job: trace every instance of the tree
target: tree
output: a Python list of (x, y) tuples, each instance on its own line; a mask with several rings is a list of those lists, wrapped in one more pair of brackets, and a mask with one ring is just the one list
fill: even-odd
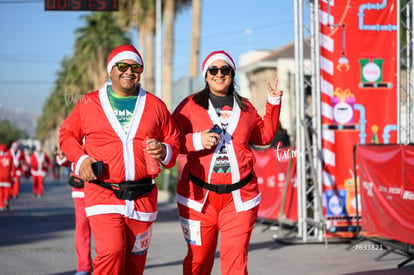
[(0, 143), (6, 144), (9, 147), (13, 141), (23, 138), (27, 138), (28, 136), (26, 132), (20, 129), (16, 128), (14, 128), (8, 120), (1, 120), (0, 123)]
[(56, 134), (60, 125), (73, 108), (77, 101), (85, 94), (101, 87), (104, 83), (107, 77), (106, 65), (107, 59), (112, 49), (121, 44), (130, 44), (131, 40), (122, 29), (120, 29), (111, 13), (99, 12), (83, 16), (86, 25), (74, 31), (77, 36), (74, 47), (76, 53), (71, 57), (65, 57), (61, 64), (61, 68), (57, 75), (54, 88), (44, 104), (42, 114), (38, 121), (36, 131), (36, 135), (39, 140), (43, 141), (47, 139), (56, 139)]
[(108, 56), (112, 50), (112, 49), (121, 44), (130, 44), (131, 39), (126, 36), (124, 31), (119, 27), (111, 13), (97, 12), (82, 18), (85, 20), (85, 26), (76, 30), (75, 33), (78, 37), (75, 43), (75, 55), (81, 63), (77, 66), (87, 66), (88, 76), (91, 82), (93, 91), (100, 88), (107, 79), (107, 75), (106, 64)]
[(119, 3), (119, 11), (118, 22), (121, 28), (129, 29), (130, 28), (136, 28), (139, 36), (139, 51), (144, 60), (144, 72), (142, 76), (141, 82), (145, 89), (151, 92), (154, 92), (154, 51), (155, 19), (155, 0), (126, 0)]
[(174, 40), (174, 32), (175, 10), (175, 1), (166, 1), (164, 9), (164, 40), (163, 47), (164, 45), (163, 66), (163, 91), (162, 98), (167, 107), (171, 109), (172, 103), (172, 96), (173, 74), (173, 67), (172, 69), (173, 62)]
[(201, 18), (202, 0), (193, 0), (193, 11), (192, 34), (192, 41), (190, 57), (190, 71), (189, 75), (193, 78), (197, 78), (198, 76), (198, 72), (200, 53), (200, 48)]
[[(154, 92), (154, 40), (156, 20), (155, 12), (156, 0), (126, 0), (120, 3), (119, 22), (122, 27), (136, 27), (138, 32), (139, 37), (140, 53), (143, 55), (145, 66), (142, 82), (143, 86), (150, 92)], [(187, 7), (191, 4), (191, 0), (163, 0), (164, 20), (164, 34), (163, 77), (163, 100), (169, 108), (171, 107), (173, 71), (172, 67), (173, 63), (174, 39), (174, 27), (175, 17), (177, 10)]]

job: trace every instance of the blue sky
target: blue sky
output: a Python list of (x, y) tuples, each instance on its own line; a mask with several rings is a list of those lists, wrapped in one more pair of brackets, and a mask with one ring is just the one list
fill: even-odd
[[(87, 12), (60, 11), (44, 11), (44, 4), (42, 0), (31, 0), (20, 3), (12, 3), (13, 1), (0, 0), (0, 62), (0, 107), (13, 110), (17, 109), (38, 115), (42, 112), (44, 101), (52, 91), (58, 70), (64, 57), (72, 55), (75, 39), (74, 30), (83, 26), (82, 15), (87, 15)], [(246, 1), (234, 0), (204, 0), (202, 8), (202, 22), (200, 63), (212, 50), (225, 50), (233, 57), (237, 66), (240, 55), (251, 50), (273, 50), (292, 42), (294, 37), (293, 1), (285, 0), (281, 1), (269, 0)], [(188, 74), (189, 68), (189, 56), (191, 44), (191, 35), (192, 13), (191, 9), (186, 9), (177, 14), (177, 19), (175, 24), (174, 81)], [(137, 34), (130, 32), (133, 40), (138, 49)]]

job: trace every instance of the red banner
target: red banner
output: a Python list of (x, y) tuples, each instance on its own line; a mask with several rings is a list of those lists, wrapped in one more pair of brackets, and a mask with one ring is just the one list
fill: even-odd
[[(297, 205), (296, 169), (296, 153), (289, 148), (284, 148), (282, 149), (268, 149), (261, 151), (253, 151), (256, 159), (255, 170), (257, 176), (262, 199), (259, 209), (259, 218), (261, 218), (278, 221), (281, 215), (290, 220), (296, 222), (298, 214)], [(289, 176), (285, 199), (283, 197), (286, 179)], [(291, 169), (288, 170), (290, 157), (293, 157), (290, 165)], [(284, 210), (282, 214), (280, 213), (283, 206)]]
[(361, 223), (363, 231), (372, 234), (378, 235), (395, 240), (411, 244), (414, 244), (414, 146), (402, 145), (383, 145), (379, 146), (369, 145), (358, 145), (355, 150), (356, 162), (358, 166), (357, 172), (360, 184), (361, 200)]
[(344, 237), (349, 236), (345, 232), (355, 230), (353, 198), (355, 192), (353, 187), (353, 153), (352, 149), (354, 144), (382, 143), (387, 144), (397, 142), (397, 52), (397, 0), (336, 0), (330, 1), (320, 0), (320, 38), (321, 109), (323, 129), (322, 135), (323, 172), (323, 188), (324, 210), (328, 221), (327, 226), (329, 233), (338, 233)]

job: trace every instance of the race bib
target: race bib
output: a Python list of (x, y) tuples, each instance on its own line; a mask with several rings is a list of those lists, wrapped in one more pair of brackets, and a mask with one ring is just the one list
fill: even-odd
[(180, 217), (180, 220), (185, 240), (190, 244), (195, 245), (201, 245), (201, 238), (200, 221), (191, 220)]
[(149, 246), (152, 234), (152, 224), (149, 229), (146, 231), (142, 233), (137, 235), (136, 238), (134, 246), (131, 252), (131, 254), (136, 255), (141, 255), (147, 253)]

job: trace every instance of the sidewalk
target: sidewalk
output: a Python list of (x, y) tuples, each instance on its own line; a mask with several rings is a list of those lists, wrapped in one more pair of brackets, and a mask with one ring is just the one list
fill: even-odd
[[(31, 193), (31, 183), (26, 180), (22, 180), (21, 196), (16, 200), (11, 200), (10, 211), (0, 213), (0, 274), (33, 275), (37, 274), (46, 275), (73, 275), (76, 270), (76, 254), (74, 246), (74, 213), (70, 187), (64, 180), (60, 181), (48, 179), (45, 185), (45, 193), (42, 199), (34, 198)], [(253, 232), (249, 252), (249, 274), (258, 275), (289, 274), (335, 274), (374, 275), (414, 274), (414, 260), (401, 268), (396, 267), (407, 258), (397, 253), (386, 254), (385, 250), (365, 250), (348, 249), (350, 244), (342, 243), (314, 244), (286, 244), (274, 241), (273, 237), (277, 232), (270, 229), (265, 224), (257, 224)], [(182, 274), (181, 263), (186, 253), (186, 244), (182, 235), (175, 203), (162, 200), (159, 204), (159, 216), (154, 225), (150, 249), (148, 254), (145, 274), (152, 275), (167, 275)], [(216, 261), (213, 268), (213, 274), (220, 274), (219, 252), (216, 252)], [(364, 242), (368, 247), (372, 242)]]

